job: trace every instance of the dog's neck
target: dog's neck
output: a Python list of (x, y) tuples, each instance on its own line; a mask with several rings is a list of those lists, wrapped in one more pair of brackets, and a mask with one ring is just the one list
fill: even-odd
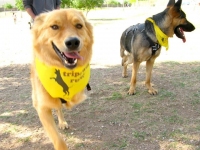
[(157, 43), (158, 42), (156, 37), (154, 29), (153, 24), (146, 20), (145, 23), (145, 30), (148, 37), (155, 43)]
[[(156, 25), (160, 30), (164, 36), (161, 38), (166, 38), (166, 40), (167, 40), (169, 36), (168, 34), (168, 30), (167, 26), (169, 26), (165, 24), (162, 22), (166, 22), (163, 19), (169, 19), (167, 17), (168, 17), (171, 17), (166, 14), (166, 10), (164, 10), (164, 11), (155, 15), (151, 18), (149, 18), (153, 21), (151, 21), (147, 19), (145, 22), (145, 29), (146, 33), (151, 39), (153, 41), (156, 43), (160, 43), (163, 47), (165, 44), (164, 45), (158, 41), (161, 40), (157, 38), (156, 34), (157, 30), (156, 32), (155, 27)], [(168, 48), (168, 46), (164, 46), (166, 47), (167, 50)], [(163, 17), (164, 16), (168, 16), (166, 17), (164, 18)]]
[[(154, 20), (157, 25), (162, 31), (162, 32), (168, 36), (169, 38), (170, 36), (169, 32), (169, 27), (172, 22), (170, 20), (172, 19), (167, 12), (168, 10), (168, 9), (167, 7), (164, 11), (159, 13), (155, 15), (153, 15), (152, 19)], [(164, 16), (166, 17), (163, 17)]]
[(167, 48), (165, 49), (168, 49), (168, 36), (164, 33), (163, 32), (157, 25), (153, 19), (151, 18), (146, 19), (151, 22), (153, 25), (156, 37), (157, 40), (159, 44)]

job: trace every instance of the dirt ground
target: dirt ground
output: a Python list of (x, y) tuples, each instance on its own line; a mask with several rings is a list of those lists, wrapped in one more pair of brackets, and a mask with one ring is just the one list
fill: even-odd
[[(88, 99), (71, 110), (64, 110), (66, 120), (71, 128), (67, 130), (59, 130), (71, 150), (200, 150), (200, 48), (199, 44), (200, 34), (200, 8), (183, 8), (187, 14), (187, 18), (195, 25), (196, 29), (193, 33), (185, 33), (187, 42), (185, 43), (175, 37), (169, 40), (169, 50), (167, 51), (163, 48), (162, 53), (155, 63), (153, 71), (152, 80), (159, 94), (155, 96), (149, 95), (143, 84), (145, 77), (145, 65), (141, 64), (138, 74), (137, 91), (136, 95), (128, 96), (127, 93), (129, 86), (131, 71), (131, 65), (128, 70), (129, 78), (121, 78), (122, 67), (119, 52), (119, 40), (122, 32), (129, 26), (143, 21), (148, 17), (165, 8), (141, 8), (135, 9), (131, 8), (121, 9), (111, 9), (91, 11), (88, 16), (94, 27), (94, 32), (95, 42), (93, 50), (93, 56), (91, 64), (91, 79), (90, 84), (93, 91), (87, 92)], [(35, 110), (32, 106), (31, 97), (31, 88), (29, 78), (29, 66), (31, 59), (31, 40), (30, 31), (28, 27), (28, 17), (25, 12), (22, 19), (20, 12), (17, 12), (17, 22), (15, 25), (11, 14), (0, 14), (0, 42), (1, 46), (0, 67), (0, 150), (53, 150), (53, 147), (42, 127)], [(54, 114), (56, 123), (57, 119)]]

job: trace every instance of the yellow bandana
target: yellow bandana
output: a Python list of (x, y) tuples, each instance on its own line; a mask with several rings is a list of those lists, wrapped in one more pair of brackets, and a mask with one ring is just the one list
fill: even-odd
[(61, 98), (67, 101), (70, 101), (73, 96), (77, 93), (81, 91), (85, 88), (89, 81), (90, 77), (90, 65), (88, 64), (85, 65), (80, 67), (77, 67), (74, 69), (61, 68), (53, 66), (49, 66), (40, 61), (40, 60), (37, 59), (35, 60), (37, 73), (42, 84), (48, 93), (54, 98)]
[(159, 44), (162, 46), (166, 47), (166, 49), (167, 51), (169, 47), (168, 44), (168, 36), (164, 34), (156, 24), (155, 21), (150, 18), (147, 19), (147, 20), (153, 23), (154, 29), (156, 34), (156, 38), (157, 38)]

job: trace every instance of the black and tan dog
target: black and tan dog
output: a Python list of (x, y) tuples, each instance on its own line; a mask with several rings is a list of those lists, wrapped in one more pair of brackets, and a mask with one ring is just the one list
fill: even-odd
[(184, 31), (189, 32), (193, 31), (195, 28), (186, 18), (186, 14), (182, 11), (181, 6), (182, 0), (178, 0), (175, 4), (175, 0), (169, 0), (167, 7), (163, 12), (154, 15), (146, 20), (145, 23), (134, 25), (126, 29), (122, 34), (120, 42), (120, 54), (122, 58), (122, 63), (123, 69), (122, 76), (127, 77), (127, 65), (133, 63), (132, 71), (132, 75), (130, 84), (130, 88), (128, 92), (129, 95), (132, 95), (136, 93), (136, 79), (138, 70), (141, 62), (146, 61), (146, 79), (145, 84), (147, 88), (149, 93), (153, 95), (157, 94), (157, 90), (152, 87), (151, 82), (151, 76), (153, 65), (155, 60), (160, 54), (162, 45), (168, 49), (168, 37), (173, 37), (174, 34), (185, 42), (186, 40), (184, 33)]

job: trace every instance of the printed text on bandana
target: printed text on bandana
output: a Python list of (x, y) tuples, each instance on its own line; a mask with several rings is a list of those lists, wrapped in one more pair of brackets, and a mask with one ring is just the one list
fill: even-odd
[(48, 93), (54, 98), (61, 98), (69, 101), (73, 96), (84, 89), (88, 83), (90, 78), (90, 66), (91, 65), (87, 64), (83, 66), (80, 66), (73, 69), (61, 68), (53, 66), (49, 66), (41, 62), (40, 60), (36, 59), (36, 67), (39, 78), (42, 84)]

